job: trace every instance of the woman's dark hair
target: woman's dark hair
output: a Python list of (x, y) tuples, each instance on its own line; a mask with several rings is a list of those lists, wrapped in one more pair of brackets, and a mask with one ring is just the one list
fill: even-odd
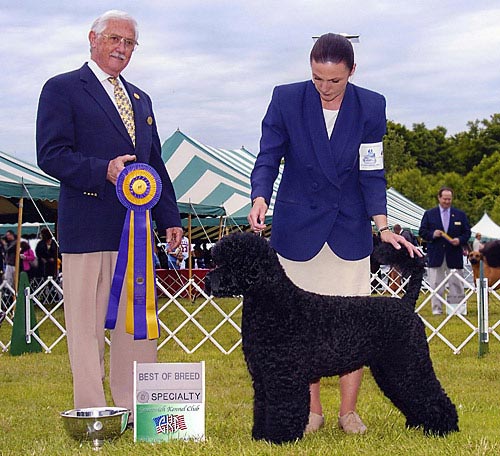
[(329, 62), (334, 63), (339, 63), (344, 62), (351, 72), (354, 66), (354, 52), (351, 42), (344, 36), (332, 33), (327, 33), (317, 39), (310, 53), (310, 64), (313, 60), (318, 63), (325, 63)]
[(23, 240), (23, 241), (20, 242), (20, 251), (23, 252), (27, 251), (30, 247), (28, 242)]

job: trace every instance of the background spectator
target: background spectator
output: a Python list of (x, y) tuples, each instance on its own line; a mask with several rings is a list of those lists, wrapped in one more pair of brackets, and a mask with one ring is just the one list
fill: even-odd
[(38, 275), (44, 278), (49, 276), (53, 277), (57, 277), (57, 247), (53, 239), (50, 230), (44, 227), (41, 231), (41, 238), (36, 247), (36, 255), (38, 259)]

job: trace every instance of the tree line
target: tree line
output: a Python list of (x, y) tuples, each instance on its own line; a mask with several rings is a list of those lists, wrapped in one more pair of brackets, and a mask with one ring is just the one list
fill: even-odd
[(441, 186), (450, 186), (454, 191), (454, 206), (466, 212), (472, 226), (479, 221), (485, 211), (496, 223), (500, 224), (500, 114), (494, 114), (488, 119), (472, 121), (467, 123), (468, 130), (451, 136), (446, 136), (447, 130), (439, 125), (433, 129), (426, 128), (424, 123), (413, 124), (411, 129), (392, 121), (388, 121), (387, 133), (384, 139), (384, 161), (388, 186), (394, 188), (408, 198), (426, 209), (433, 207), (437, 204), (436, 194)]

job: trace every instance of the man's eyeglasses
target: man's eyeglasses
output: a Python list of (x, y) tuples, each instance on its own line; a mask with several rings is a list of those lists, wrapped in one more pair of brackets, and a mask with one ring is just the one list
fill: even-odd
[(122, 41), (123, 42), (126, 49), (135, 49), (135, 48), (139, 43), (133, 39), (125, 38), (121, 36), (112, 34), (105, 34), (101, 33), (100, 35), (101, 35), (106, 38), (108, 42), (115, 46), (119, 45)]

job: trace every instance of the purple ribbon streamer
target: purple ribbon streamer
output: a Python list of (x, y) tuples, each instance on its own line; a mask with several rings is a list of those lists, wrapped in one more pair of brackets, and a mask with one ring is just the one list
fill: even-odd
[(130, 210), (127, 210), (123, 231), (121, 236), (118, 254), (111, 288), (105, 324), (105, 329), (115, 329), (119, 303), (127, 266), (128, 254), (128, 244), (130, 220)]
[(146, 226), (146, 211), (137, 212), (137, 210), (135, 214), (134, 239), (134, 340), (147, 339), (146, 304), (146, 243), (147, 239)]

